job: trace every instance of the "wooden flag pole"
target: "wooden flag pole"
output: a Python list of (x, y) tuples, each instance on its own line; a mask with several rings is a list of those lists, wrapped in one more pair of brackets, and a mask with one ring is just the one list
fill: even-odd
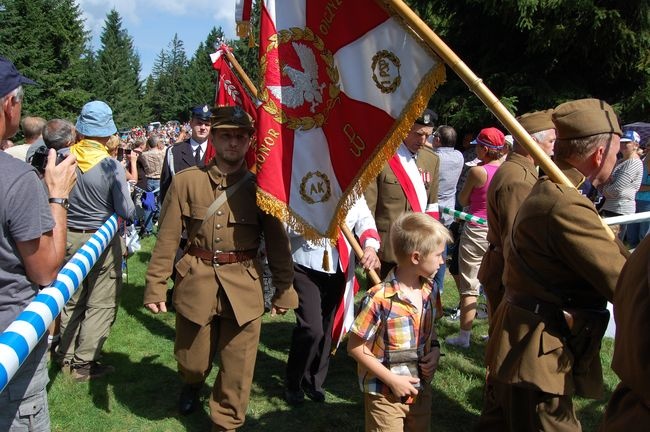
[(243, 69), (234, 56), (229, 50), (225, 49), (224, 50), (227, 58), (233, 66), (248, 89), (252, 96), (253, 96), (257, 99), (258, 92), (257, 89)]
[[(360, 260), (363, 255), (363, 250), (356, 239), (353, 234), (350, 230), (345, 223), (341, 223), (339, 226), (343, 234), (352, 247), (355, 253)], [(381, 280), (377, 274), (373, 269), (369, 269), (367, 272), (373, 284), (373, 286), (381, 283)]]
[[(515, 118), (503, 105), (482, 81), (445, 43), (438, 35), (434, 32), (401, 0), (382, 0), (390, 7), (397, 12), (422, 40), (430, 46), (443, 60), (468, 86), (490, 110), (514, 137), (516, 141), (522, 145), (554, 182), (571, 187), (575, 187), (564, 174), (540, 148)], [(603, 226), (613, 240), (614, 235), (610, 228), (603, 222)]]

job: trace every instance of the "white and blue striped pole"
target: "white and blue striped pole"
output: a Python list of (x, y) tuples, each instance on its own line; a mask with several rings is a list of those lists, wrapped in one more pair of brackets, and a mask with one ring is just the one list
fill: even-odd
[(0, 334), (0, 391), (1, 393), (39, 341), (46, 332), (49, 326), (60, 313), (63, 307), (78, 288), (106, 248), (117, 231), (117, 217), (114, 213), (74, 255), (65, 265), (58, 274), (56, 280), (48, 287), (40, 291), (34, 299), (7, 329)]

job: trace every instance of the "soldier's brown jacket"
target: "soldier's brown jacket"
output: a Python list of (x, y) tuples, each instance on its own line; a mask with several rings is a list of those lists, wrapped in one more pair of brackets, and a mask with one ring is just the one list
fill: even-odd
[[(524, 294), (559, 305), (563, 302), (553, 291), (561, 290), (563, 297), (573, 298), (585, 304), (604, 304), (606, 300), (612, 301), (617, 280), (625, 261), (625, 256), (618, 243), (608, 236), (592, 202), (573, 188), (557, 184), (545, 177), (538, 181), (520, 208), (514, 223), (512, 236), (513, 246), (537, 276), (533, 276), (512, 258), (506, 262), (505, 275), (506, 298), (510, 292)], [(504, 300), (496, 311), (486, 353), (486, 361), (490, 378), (505, 383), (525, 386), (556, 395), (572, 395), (576, 389), (572, 369), (573, 358), (560, 333), (538, 315)], [(596, 354), (588, 375), (580, 382), (584, 387), (596, 391), (603, 385), (600, 358)], [(558, 165), (573, 184), (580, 185), (585, 178), (578, 170), (560, 162)]]
[(505, 265), (504, 258), (508, 256), (509, 238), (515, 217), (521, 205), (538, 179), (538, 174), (533, 162), (526, 157), (512, 151), (494, 175), (487, 192), (487, 214), (489, 223), (487, 237), (490, 247), (483, 258), (478, 275), (480, 280), (493, 307), (496, 307), (500, 303), (502, 291), (502, 279)]
[[(390, 243), (388, 236), (391, 224), (403, 212), (412, 210), (397, 178), (387, 163), (376, 179), (369, 184), (364, 193), (368, 206), (374, 217), (378, 232), (381, 239), (380, 260), (388, 262), (396, 262), (396, 258)], [(423, 148), (417, 153), (416, 165), (423, 172), (428, 172), (431, 181), (425, 184), (427, 196), (427, 204), (438, 203), (439, 160), (438, 156), (429, 149)]]
[[(201, 248), (213, 251), (217, 250), (225, 252), (257, 249), (264, 234), (269, 266), (273, 276), (273, 283), (277, 290), (273, 302), (277, 307), (294, 308), (298, 306), (297, 295), (292, 287), (293, 267), (288, 239), (282, 223), (276, 218), (261, 211), (256, 204), (256, 185), (254, 175), (246, 180), (218, 211), (204, 223), (206, 212), (216, 197), (247, 174), (246, 167), (233, 174), (224, 175), (213, 162), (204, 168), (193, 167), (177, 173), (174, 177), (162, 207), (160, 231), (147, 272), (144, 304), (161, 302), (166, 299), (167, 280), (172, 274), (174, 260), (183, 228), (191, 233), (196, 224), (203, 224), (192, 243)], [(175, 264), (178, 275), (175, 286), (173, 300), (176, 311), (191, 321), (204, 326), (214, 317), (218, 290), (223, 289), (231, 304), (238, 324), (242, 325), (262, 315), (264, 311), (261, 264), (258, 259), (223, 265), (213, 265), (187, 253)]]

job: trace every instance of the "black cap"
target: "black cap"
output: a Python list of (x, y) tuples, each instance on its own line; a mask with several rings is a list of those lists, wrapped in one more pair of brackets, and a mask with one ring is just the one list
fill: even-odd
[(0, 56), (0, 98), (5, 96), (23, 84), (36, 84), (36, 82), (20, 74), (12, 62), (4, 57)]
[(191, 117), (207, 121), (209, 121), (211, 117), (212, 113), (210, 107), (207, 105), (202, 105), (194, 107), (191, 110)]
[(425, 109), (421, 116), (415, 120), (415, 123), (427, 126), (433, 127), (438, 118), (438, 115), (433, 110), (429, 109)]

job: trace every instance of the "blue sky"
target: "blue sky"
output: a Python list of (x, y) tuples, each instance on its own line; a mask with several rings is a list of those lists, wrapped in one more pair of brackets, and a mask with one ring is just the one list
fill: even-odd
[(235, 38), (234, 5), (236, 0), (77, 0), (84, 17), (87, 29), (91, 31), (93, 48), (98, 49), (100, 45), (99, 38), (107, 13), (114, 7), (122, 17), (122, 24), (132, 38), (142, 64), (142, 79), (148, 76), (157, 55), (162, 49), (166, 49), (176, 32), (183, 42), (188, 59), (192, 57), (199, 44), (204, 41), (213, 26), (222, 28), (229, 39)]

